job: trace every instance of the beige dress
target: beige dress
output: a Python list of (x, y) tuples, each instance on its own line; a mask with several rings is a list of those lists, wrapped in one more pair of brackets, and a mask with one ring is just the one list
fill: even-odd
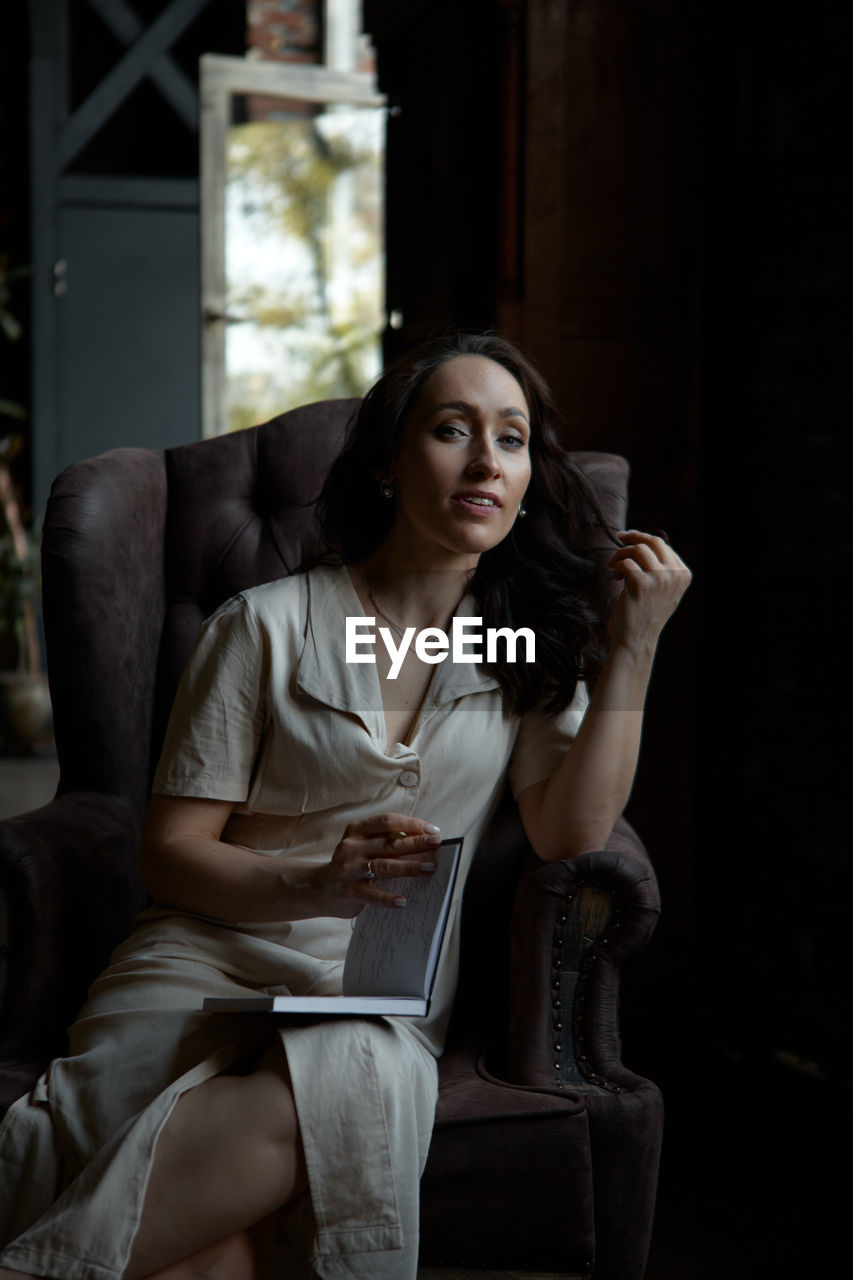
[[(408, 744), (388, 745), (376, 666), (345, 662), (345, 618), (363, 611), (345, 568), (324, 567), (254, 589), (226, 603), (205, 625), (178, 692), (153, 791), (221, 799), (236, 803), (222, 838), (266, 857), (285, 858), (294, 877), (326, 862), (349, 821), (387, 811), (409, 813), (439, 825), (446, 836), (464, 836), (463, 862), (428, 1017), (416, 1019), (339, 1019), (300, 1027), (254, 1015), (198, 1013), (203, 996), (338, 991), (352, 922), (330, 918), (273, 924), (232, 924), (157, 906), (145, 912), (95, 984), (70, 1035), (69, 1056), (54, 1062), (32, 1091), (10, 1108), (0, 1134), (0, 1265), (62, 1280), (112, 1280), (122, 1274), (132, 1246), (157, 1137), (180, 1093), (228, 1068), (279, 1034), (287, 1055), (306, 1154), (310, 1193), (281, 1215), (281, 1276), (411, 1280), (417, 1269), (418, 1181), (425, 1162), (435, 1106), (436, 1073), (456, 980), (459, 899), (468, 865), (509, 775), (515, 794), (551, 774), (576, 733), (587, 700), (582, 689), (569, 710), (555, 718), (509, 715), (496, 681), (478, 664), (437, 664)], [(472, 617), (476, 606), (467, 596), (457, 612)]]

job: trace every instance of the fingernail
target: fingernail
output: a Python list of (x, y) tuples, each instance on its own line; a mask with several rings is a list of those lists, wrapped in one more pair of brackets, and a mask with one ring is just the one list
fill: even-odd
[(424, 838), (427, 844), (438, 846), (441, 842), (440, 835), (431, 835)]
[(424, 832), (431, 834), (436, 834), (440, 833), (440, 828), (432, 824), (426, 823), (423, 828)]
[(393, 903), (394, 907), (405, 907), (407, 904), (407, 898), (402, 896), (394, 898)]
[(433, 861), (427, 861), (420, 864), (420, 869), (425, 872), (434, 870), (437, 864)]

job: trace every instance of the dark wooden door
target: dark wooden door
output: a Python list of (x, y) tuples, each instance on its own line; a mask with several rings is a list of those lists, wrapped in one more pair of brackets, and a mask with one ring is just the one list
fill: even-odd
[(63, 290), (55, 300), (55, 344), (53, 372), (59, 391), (51, 468), (54, 473), (76, 459), (126, 444), (159, 448), (191, 440), (200, 434), (199, 279), (199, 234), (198, 183), (192, 180), (146, 180), (142, 189), (125, 194), (128, 183), (120, 178), (76, 182), (77, 199), (60, 198), (57, 210), (57, 244)]

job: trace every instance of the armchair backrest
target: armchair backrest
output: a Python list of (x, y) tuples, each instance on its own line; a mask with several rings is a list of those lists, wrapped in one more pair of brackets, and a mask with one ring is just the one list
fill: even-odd
[[(45, 517), (42, 553), (45, 631), (60, 776), (60, 791), (96, 791), (122, 798), (141, 824), (175, 689), (203, 619), (235, 592), (290, 573), (319, 548), (313, 505), (358, 400), (335, 400), (298, 408), (255, 428), (162, 451), (120, 449), (71, 466), (54, 482)], [(611, 454), (573, 453), (592, 485), (613, 529), (624, 526), (628, 469), (626, 460)], [(606, 560), (613, 547), (603, 530), (589, 550)]]

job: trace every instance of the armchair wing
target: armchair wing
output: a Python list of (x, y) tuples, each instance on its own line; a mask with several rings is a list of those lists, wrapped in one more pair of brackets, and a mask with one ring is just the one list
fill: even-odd
[(65, 1031), (82, 1003), (87, 988), (144, 903), (136, 865), (139, 831), (146, 803), (152, 746), (152, 712), (165, 604), (163, 553), (167, 500), (164, 455), (144, 449), (123, 449), (71, 466), (54, 482), (45, 518), (42, 551), (44, 610), (55, 733), (62, 774), (57, 797), (43, 809), (0, 823), (0, 889), (7, 917), (0, 1010), (0, 1111), (26, 1090), (51, 1058), (63, 1050)]

